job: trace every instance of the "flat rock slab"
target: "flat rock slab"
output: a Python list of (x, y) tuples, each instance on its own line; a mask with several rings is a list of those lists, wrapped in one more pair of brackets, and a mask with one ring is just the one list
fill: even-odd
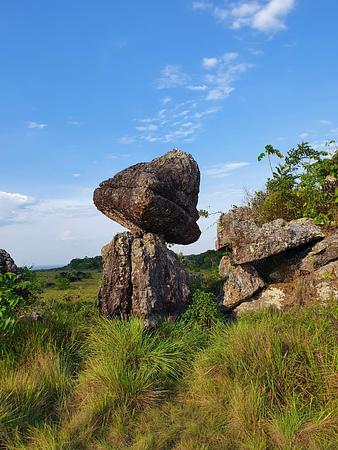
[(13, 260), (8, 252), (3, 249), (0, 249), (0, 274), (6, 273), (9, 272), (16, 273), (17, 271), (17, 267)]
[(102, 313), (108, 317), (116, 317), (124, 319), (132, 314), (144, 319), (146, 328), (153, 328), (163, 319), (176, 317), (188, 302), (190, 297), (189, 282), (188, 275), (180, 265), (177, 255), (167, 248), (163, 240), (157, 236), (149, 233), (141, 236), (126, 232), (115, 236), (111, 243), (102, 248), (103, 268), (103, 282), (99, 294), (99, 306)]
[(319, 227), (315, 225), (311, 219), (300, 219), (288, 222), (282, 219), (277, 219), (271, 222), (259, 226), (250, 216), (248, 208), (237, 208), (221, 216), (218, 227), (216, 246), (218, 251), (228, 246), (232, 248), (232, 256), (234, 264), (242, 264), (250, 262), (256, 262), (281, 253), (287, 250), (305, 245), (323, 239), (324, 235)]
[(148, 163), (141, 163), (130, 167), (118, 173), (114, 177), (102, 182), (94, 193), (94, 202), (97, 208), (108, 217), (135, 233), (149, 232), (161, 235), (168, 243), (189, 244), (197, 241), (201, 233), (197, 223), (199, 216), (196, 208), (198, 199), (200, 180), (200, 172), (196, 162), (191, 155), (175, 149)]

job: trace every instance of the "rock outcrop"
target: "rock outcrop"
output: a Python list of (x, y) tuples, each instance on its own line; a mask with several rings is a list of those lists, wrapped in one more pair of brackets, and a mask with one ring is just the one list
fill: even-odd
[(224, 281), (223, 289), (220, 300), (224, 306), (238, 314), (248, 310), (274, 306), (279, 309), (298, 303), (306, 302), (316, 298), (325, 301), (331, 298), (338, 298), (338, 231), (332, 233), (326, 237), (320, 228), (309, 219), (301, 219), (288, 222), (278, 219), (261, 226), (254, 221), (248, 208), (237, 208), (222, 216), (219, 222), (216, 245), (217, 249), (227, 249), (229, 256), (223, 257), (219, 269), (220, 276)]
[(121, 171), (113, 177), (101, 183), (94, 193), (94, 202), (99, 210), (131, 231), (116, 235), (112, 241), (102, 249), (103, 267), (103, 283), (99, 293), (99, 306), (102, 313), (109, 317), (117, 317), (124, 319), (132, 314), (142, 318), (148, 328), (154, 327), (162, 319), (177, 316), (186, 304), (190, 295), (188, 277), (175, 254), (167, 248), (166, 242), (184, 244), (195, 242), (201, 236), (197, 221), (199, 216), (196, 207), (198, 199), (200, 176), (199, 168), (191, 155), (175, 149), (148, 163), (140, 163)]
[(220, 250), (225, 247), (230, 246), (232, 250), (232, 257), (235, 264), (240, 264), (259, 261), (270, 256), (279, 254), (288, 250), (323, 239), (324, 235), (319, 227), (315, 225), (311, 219), (300, 219), (288, 222), (282, 219), (278, 219), (260, 226), (249, 216), (248, 208), (236, 208), (230, 212), (221, 216), (218, 226), (218, 237), (216, 243), (216, 248)]
[(197, 222), (199, 217), (196, 207), (198, 199), (200, 176), (199, 168), (192, 156), (179, 150), (174, 149), (161, 157), (155, 159), (148, 163), (141, 163), (130, 167), (118, 173), (114, 177), (102, 182), (94, 193), (94, 202), (97, 208), (107, 216), (136, 233), (148, 232), (163, 236), (168, 243), (189, 244), (198, 240), (200, 232)]
[(156, 326), (161, 319), (176, 317), (188, 302), (190, 293), (188, 276), (181, 266), (175, 253), (167, 249), (164, 241), (159, 237), (153, 234), (147, 233), (142, 236), (135, 235), (129, 232), (125, 232), (115, 236), (111, 243), (102, 248), (103, 268), (103, 283), (99, 295), (99, 303), (101, 311), (108, 317), (118, 317), (122, 319), (126, 318), (132, 314), (144, 319), (146, 327), (151, 328)]
[(8, 252), (2, 249), (0, 249), (0, 272), (1, 274), (9, 272), (16, 273), (17, 271), (17, 267), (13, 260)]

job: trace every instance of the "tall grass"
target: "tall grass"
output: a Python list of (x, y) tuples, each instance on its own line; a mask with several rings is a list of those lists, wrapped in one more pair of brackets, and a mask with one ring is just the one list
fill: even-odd
[(154, 333), (145, 332), (141, 321), (135, 318), (124, 322), (93, 318), (88, 326), (87, 315), (70, 317), (61, 315), (55, 320), (48, 319), (41, 323), (23, 322), (14, 335), (0, 338), (1, 349), (0, 372), (0, 448), (9, 449), (53, 450), (110, 449), (123, 450), (206, 449), (210, 450), (335, 449), (337, 441), (337, 404), (336, 387), (337, 351), (334, 328), (337, 316), (332, 307), (322, 308), (317, 307), (300, 308), (281, 313), (269, 312), (248, 313), (232, 324), (218, 323), (209, 330), (178, 323), (165, 323)]

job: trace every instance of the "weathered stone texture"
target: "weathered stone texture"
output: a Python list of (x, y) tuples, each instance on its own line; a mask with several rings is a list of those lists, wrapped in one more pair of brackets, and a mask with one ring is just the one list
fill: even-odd
[(168, 242), (182, 244), (189, 244), (196, 241), (201, 234), (197, 222), (199, 216), (196, 208), (198, 199), (200, 176), (199, 168), (192, 156), (184, 152), (175, 149), (148, 163), (141, 163), (130, 167), (118, 173), (114, 177), (102, 182), (94, 193), (94, 203), (99, 210), (112, 219), (136, 233), (148, 232), (160, 235)]
[(258, 261), (283, 252), (290, 249), (323, 239), (324, 235), (319, 227), (315, 225), (311, 219), (300, 219), (288, 222), (282, 219), (278, 219), (260, 226), (255, 223), (248, 213), (248, 208), (237, 208), (221, 216), (218, 227), (218, 235), (215, 247), (219, 250), (229, 245), (232, 250), (232, 256), (234, 264), (240, 264)]
[(227, 256), (224, 256), (221, 261), (219, 269), (220, 275), (225, 281), (223, 286), (222, 295), (222, 302), (224, 306), (231, 308), (235, 307), (244, 301), (248, 299), (265, 286), (263, 279), (259, 275), (255, 268), (248, 264), (246, 264), (239, 266), (235, 266), (231, 263), (231, 259)]
[(124, 318), (132, 314), (144, 319), (146, 327), (154, 327), (162, 319), (176, 316), (183, 308), (188, 301), (190, 294), (187, 274), (181, 266), (175, 253), (167, 249), (162, 239), (155, 235), (148, 233), (142, 236), (134, 235), (130, 233), (121, 233), (116, 236), (111, 243), (104, 247), (102, 252), (103, 262), (103, 285), (100, 291), (99, 300), (100, 309), (106, 316)]
[(9, 272), (16, 273), (17, 271), (17, 267), (13, 260), (8, 252), (2, 249), (0, 249), (0, 272), (1, 274)]
[(319, 268), (326, 265), (330, 262), (338, 259), (338, 232), (336, 231), (335, 233), (313, 246), (312, 250), (308, 254), (303, 260), (299, 267), (302, 272), (310, 273)]

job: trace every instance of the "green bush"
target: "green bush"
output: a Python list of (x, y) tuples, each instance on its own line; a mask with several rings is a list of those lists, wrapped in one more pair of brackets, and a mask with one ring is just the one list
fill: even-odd
[(217, 303), (216, 298), (214, 294), (197, 289), (193, 295), (191, 304), (189, 305), (187, 309), (182, 315), (180, 320), (184, 323), (186, 323), (197, 326), (203, 328), (209, 328), (217, 323), (221, 322), (223, 318), (220, 307)]
[(338, 152), (336, 151), (330, 156), (328, 152), (316, 150), (305, 142), (287, 152), (285, 158), (279, 151), (277, 156), (284, 159), (283, 163), (277, 165), (273, 172), (271, 164), (272, 178), (268, 179), (265, 190), (255, 192), (253, 196), (249, 199), (249, 203), (257, 220), (263, 223), (279, 218), (291, 220), (303, 217), (313, 218), (318, 225), (336, 225), (338, 221), (337, 205), (338, 201)]
[(39, 291), (39, 287), (34, 273), (27, 268), (22, 268), (17, 275), (11, 272), (0, 274), (0, 331), (5, 332), (12, 330), (15, 324), (18, 309), (27, 304), (34, 299)]

